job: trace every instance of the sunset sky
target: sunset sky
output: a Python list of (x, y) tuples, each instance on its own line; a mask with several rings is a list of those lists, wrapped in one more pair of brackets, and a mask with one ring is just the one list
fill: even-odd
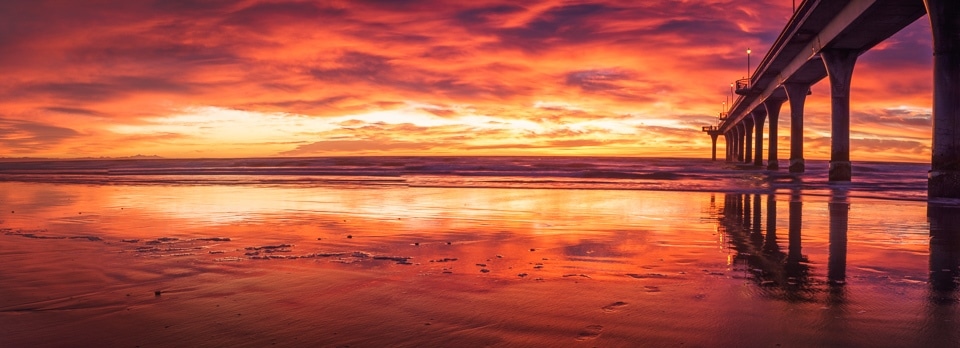
[[(350, 155), (587, 155), (709, 157), (709, 140), (699, 127), (715, 123), (732, 81), (745, 76), (747, 46), (755, 68), (792, 13), (792, 0), (539, 1), (379, 0), (328, 1), (206, 0), (12, 0), (0, 4), (0, 157), (83, 157), (147, 155), (173, 157), (331, 156)], [(861, 57), (852, 79), (852, 160), (930, 161), (932, 52), (928, 18), (923, 18)], [(829, 88), (822, 80), (807, 99), (805, 126), (807, 159), (829, 158)], [(789, 157), (789, 105), (781, 111), (781, 160)]]

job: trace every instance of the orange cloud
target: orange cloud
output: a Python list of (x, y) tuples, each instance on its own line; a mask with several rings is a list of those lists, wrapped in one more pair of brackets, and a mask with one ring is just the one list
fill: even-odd
[[(665, 2), (544, 0), (531, 2), (422, 0), (397, 2), (371, 0), (314, 2), (289, 0), (135, 1), (107, 0), (87, 3), (42, 0), (0, 3), (0, 44), (5, 53), (0, 59), (0, 126), (4, 130), (2, 156), (123, 156), (140, 153), (176, 157), (307, 156), (311, 155), (558, 154), (702, 157), (709, 154), (709, 138), (698, 129), (713, 122), (729, 92), (729, 82), (746, 75), (744, 48), (751, 47), (758, 62), (792, 12), (787, 2), (672, 1)], [(863, 56), (854, 77), (853, 126), (856, 157), (923, 160), (929, 154), (930, 57), (929, 28), (924, 19)], [(811, 139), (809, 158), (824, 158), (830, 153), (815, 140), (829, 133), (829, 98), (823, 83), (815, 87), (807, 107), (806, 131)], [(780, 134), (789, 134), (788, 106), (783, 109)], [(782, 138), (780, 149), (787, 152), (788, 142)]]

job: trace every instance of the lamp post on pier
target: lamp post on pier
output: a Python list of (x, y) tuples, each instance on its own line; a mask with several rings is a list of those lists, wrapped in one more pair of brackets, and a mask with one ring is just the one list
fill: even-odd
[(749, 48), (747, 48), (747, 76), (739, 80), (735, 81), (736, 88), (735, 90), (736, 94), (745, 96), (753, 92), (752, 83), (750, 61), (750, 55), (753, 51)]
[(732, 81), (730, 84), (730, 95), (729, 97), (731, 101), (731, 107), (733, 102), (734, 96), (733, 98), (734, 92), (734, 84)]

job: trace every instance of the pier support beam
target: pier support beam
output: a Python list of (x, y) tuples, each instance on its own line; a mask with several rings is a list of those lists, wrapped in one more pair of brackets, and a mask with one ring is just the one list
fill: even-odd
[(800, 83), (785, 83), (783, 86), (788, 97), (791, 110), (790, 120), (791, 122), (791, 134), (790, 161), (789, 172), (794, 173), (803, 173), (805, 170), (805, 161), (803, 155), (803, 116), (805, 99), (810, 88), (810, 84)]
[(730, 141), (730, 134), (731, 133), (727, 132), (723, 134), (724, 138), (725, 150), (725, 160), (728, 161), (730, 160), (730, 150), (731, 146)]
[(733, 135), (734, 133), (733, 140), (734, 143), (733, 148), (733, 162), (743, 161), (743, 125), (738, 123), (734, 128)]
[(712, 142), (712, 161), (716, 161), (717, 157), (717, 142), (719, 134), (713, 131), (711, 131), (710, 135)]
[(737, 156), (738, 142), (738, 133), (737, 128), (735, 125), (730, 132), (731, 141), (730, 142), (731, 146), (730, 151), (730, 157), (728, 161), (732, 162), (736, 160)]
[(775, 99), (768, 99), (764, 101), (764, 106), (769, 119), (769, 128), (768, 135), (769, 139), (768, 152), (768, 170), (778, 170), (779, 168), (777, 151), (778, 153), (778, 119), (781, 107), (785, 100)]
[(727, 162), (732, 161), (733, 141), (733, 136), (732, 132), (728, 131), (725, 135), (726, 139), (726, 150), (726, 158)]
[(953, 0), (924, 0), (931, 24), (933, 39), (934, 60), (933, 69), (934, 83), (932, 116), (933, 120), (932, 159), (928, 180), (928, 197), (960, 198), (960, 33), (960, 2)]
[(763, 164), (763, 128), (767, 113), (765, 108), (758, 108), (752, 112), (755, 125), (755, 146), (754, 165), (761, 168)]
[(733, 145), (731, 153), (731, 162), (735, 162), (739, 160), (740, 153), (740, 147), (742, 143), (740, 139), (742, 135), (740, 131), (740, 125), (735, 125), (732, 130), (732, 141)]
[(752, 163), (752, 143), (754, 123), (752, 115), (748, 115), (743, 121), (745, 129), (745, 147), (744, 154), (743, 163)]
[(737, 134), (738, 132), (737, 141), (738, 142), (737, 149), (737, 157), (734, 161), (743, 162), (744, 160), (744, 149), (745, 141), (744, 143), (745, 131), (745, 126), (742, 122), (737, 125)]
[(726, 138), (726, 146), (727, 144), (726, 153), (726, 161), (731, 162), (733, 158), (733, 149), (735, 146), (735, 134), (732, 129), (725, 134)]
[(829, 181), (850, 181), (852, 169), (849, 155), (850, 151), (850, 85), (854, 68), (859, 51), (855, 50), (835, 49), (828, 49), (820, 53), (827, 71), (831, 87), (831, 157), (828, 176)]

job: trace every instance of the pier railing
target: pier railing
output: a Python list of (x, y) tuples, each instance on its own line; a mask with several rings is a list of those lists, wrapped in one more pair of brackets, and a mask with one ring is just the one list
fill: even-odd
[(736, 87), (735, 92), (739, 95), (748, 95), (752, 90), (751, 81), (749, 78), (745, 78), (736, 81)]

